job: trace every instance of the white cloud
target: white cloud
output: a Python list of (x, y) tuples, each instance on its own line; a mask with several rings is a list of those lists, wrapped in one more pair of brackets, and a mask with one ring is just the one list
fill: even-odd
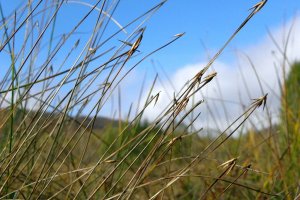
[[(216, 79), (209, 83), (202, 91), (203, 96), (206, 101), (205, 105), (200, 107), (196, 112), (202, 112), (201, 117), (196, 124), (199, 126), (212, 128), (217, 123), (213, 120), (213, 116), (222, 129), (230, 122), (232, 122), (243, 110), (241, 104), (250, 105), (251, 99), (263, 96), (262, 95), (255, 73), (248, 60), (244, 54), (248, 55), (256, 70), (263, 87), (264, 93), (269, 93), (268, 98), (268, 106), (274, 123), (278, 118), (280, 102), (279, 96), (280, 94), (280, 88), (278, 82), (278, 76), (282, 79), (282, 70), (283, 62), (287, 66), (286, 70), (289, 70), (289, 63), (285, 62), (282, 54), (267, 34), (261, 41), (251, 46), (242, 48), (244, 53), (238, 53), (237, 62), (233, 63), (224, 63), (220, 61), (215, 62), (213, 66), (218, 74)], [(300, 35), (300, 17), (299, 15), (285, 25), (271, 29), (271, 33), (282, 50), (284, 49), (288, 33), (291, 29), (291, 33), (286, 51), (287, 55), (287, 59), (291, 64), (296, 60), (300, 60), (300, 37), (296, 37)], [(173, 96), (174, 89), (166, 79), (162, 84), (158, 84), (153, 93), (154, 94), (161, 90), (160, 98), (157, 105), (146, 110), (145, 117), (149, 120), (154, 120), (157, 116), (168, 104), (172, 99), (169, 98)], [(173, 73), (170, 77), (172, 84), (178, 92), (183, 85), (189, 80), (204, 66), (206, 62), (193, 64), (184, 66)], [(256, 111), (252, 119), (256, 124), (262, 122), (266, 122), (266, 112)], [(246, 83), (245, 87), (241, 73), (243, 74)], [(197, 98), (198, 100), (201, 98), (198, 94)], [(218, 101), (221, 99), (226, 101)], [(212, 110), (211, 114), (209, 107)], [(221, 91), (222, 95), (218, 92)]]

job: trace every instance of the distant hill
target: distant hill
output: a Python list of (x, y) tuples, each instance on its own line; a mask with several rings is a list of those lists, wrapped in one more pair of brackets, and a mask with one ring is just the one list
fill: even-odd
[[(119, 121), (105, 117), (99, 117), (99, 116), (95, 119), (94, 128), (94, 129), (101, 130), (105, 128), (106, 127), (118, 127)], [(29, 123), (32, 118), (37, 114), (35, 111), (25, 111), (24, 113), (24, 110), (18, 109), (19, 110), (15, 111), (14, 118), (15, 118), (14, 122), (15, 126), (18, 126), (20, 122), (21, 123), (24, 118), (24, 116), (30, 112), (28, 116), (27, 117), (26, 122)], [(74, 121), (74, 124), (80, 125), (82, 122), (84, 127), (88, 126), (91, 121), (93, 120), (93, 116), (91, 116), (86, 119), (86, 116), (80, 116), (75, 119), (75, 118), (71, 116), (67, 116), (66, 119), (70, 122)], [(2, 108), (4, 109), (0, 109), (0, 123), (3, 124), (4, 122), (10, 114), (10, 108)], [(51, 124), (52, 124), (56, 123), (58, 118), (61, 114), (57, 113), (55, 113), (46, 121), (52, 121)], [(41, 122), (42, 122), (48, 118), (51, 114), (50, 112), (45, 112), (42, 117), (40, 121)], [(7, 120), (5, 124), (10, 124)]]

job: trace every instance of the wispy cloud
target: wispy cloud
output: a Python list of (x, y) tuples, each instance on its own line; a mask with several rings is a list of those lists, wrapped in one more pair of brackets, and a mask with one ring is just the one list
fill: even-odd
[[(219, 60), (212, 66), (218, 74), (217, 78), (208, 85), (196, 96), (196, 100), (205, 99), (205, 104), (196, 111), (202, 113), (196, 124), (199, 126), (214, 128), (218, 127), (222, 129), (243, 111), (244, 106), (250, 105), (252, 99), (260, 97), (264, 93), (268, 93), (268, 108), (274, 123), (278, 120), (280, 101), (280, 86), (279, 82), (282, 81), (283, 73), (283, 66), (288, 73), (290, 64), (297, 60), (300, 60), (300, 38), (296, 36), (300, 35), (300, 16), (297, 16), (284, 25), (269, 30), (270, 35), (263, 36), (262, 40), (248, 47), (244, 47), (237, 51), (237, 60), (233, 63), (226, 63)], [(161, 110), (163, 110), (172, 99), (169, 99), (173, 96), (174, 90), (178, 92), (184, 85), (190, 79), (204, 66), (206, 62), (201, 62), (184, 66), (170, 75), (171, 84), (167, 79), (158, 84), (153, 93), (161, 92), (159, 100), (154, 108), (148, 108), (145, 114), (147, 119), (153, 120)], [(257, 111), (256, 116), (252, 117), (253, 122), (258, 123), (263, 126), (266, 121), (266, 111)], [(260, 88), (259, 80), (261, 82), (262, 88)]]

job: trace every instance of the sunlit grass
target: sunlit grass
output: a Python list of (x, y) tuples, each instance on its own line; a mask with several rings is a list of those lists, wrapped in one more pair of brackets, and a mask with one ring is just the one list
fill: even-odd
[[(198, 134), (207, 131), (202, 129), (194, 131), (190, 128), (199, 116), (195, 110), (203, 105), (203, 100), (192, 100), (196, 93), (202, 90), (217, 76), (217, 72), (207, 72), (233, 39), (260, 10), (267, 1), (257, 4), (246, 18), (241, 20), (241, 24), (210, 60), (174, 97), (153, 122), (142, 121), (146, 109), (151, 109), (160, 99), (160, 93), (152, 94), (158, 77), (153, 80), (150, 91), (139, 91), (148, 97), (145, 102), (135, 101), (141, 107), (133, 118), (131, 108), (125, 120), (120, 114), (112, 120), (99, 117), (103, 109), (108, 108), (112, 98), (117, 97), (119, 112), (121, 112), (122, 94), (120, 87), (127, 76), (131, 72), (150, 56), (164, 48), (171, 48), (170, 44), (183, 37), (184, 33), (176, 34), (168, 41), (149, 52), (143, 52), (139, 45), (143, 43), (146, 21), (165, 4), (165, 0), (126, 24), (121, 24), (111, 17), (118, 5), (113, 1), (104, 0), (88, 6), (88, 10), (71, 30), (62, 34), (55, 35), (57, 28), (55, 21), (59, 19), (57, 14), (67, 3), (63, 1), (53, 1), (46, 3), (39, 1), (30, 1), (21, 5), (15, 12), (8, 14), (1, 9), (1, 18), (0, 30), (1, 36), (0, 53), (6, 60), (0, 83), (0, 198), (33, 199), (154, 199), (158, 198), (167, 199), (296, 199), (299, 194), (299, 127), (299, 64), (295, 64), (290, 75), (280, 83), (282, 88), (282, 110), (280, 122), (262, 130), (251, 127), (237, 137), (232, 137), (258, 109), (268, 109), (267, 92), (262, 89), (262, 96), (250, 101), (242, 113), (225, 129), (213, 136)], [(92, 30), (86, 36), (80, 36), (81, 27), (88, 22)], [(129, 36), (124, 41), (119, 39), (119, 34), (125, 31)], [(119, 28), (111, 32), (110, 26), (111, 20)], [(189, 125), (186, 119), (192, 116)], [(76, 2), (83, 6), (87, 4)]]

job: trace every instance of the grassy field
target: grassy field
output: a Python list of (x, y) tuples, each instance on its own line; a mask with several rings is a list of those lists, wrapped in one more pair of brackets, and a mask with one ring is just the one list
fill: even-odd
[[(208, 86), (218, 74), (208, 70), (241, 29), (247, 29), (246, 25), (260, 10), (264, 5), (265, 1), (255, 7), (228, 39), (209, 61), (174, 97), (156, 120), (149, 122), (143, 120), (144, 109), (151, 109), (160, 99), (160, 93), (152, 93), (157, 80), (153, 80), (150, 91), (141, 91), (148, 94), (145, 103), (137, 99), (140, 109), (134, 114), (133, 108), (129, 110), (127, 118), (116, 117), (112, 119), (104, 118), (97, 115), (109, 104), (112, 94), (116, 94), (120, 106), (122, 100), (120, 89), (124, 79), (142, 62), (150, 56), (180, 39), (185, 34), (177, 34), (164, 44), (143, 56), (139, 54), (145, 30), (143, 23), (165, 4), (165, 0), (114, 32), (107, 30), (107, 23), (113, 20), (107, 13), (112, 13), (117, 5), (110, 1), (101, 1), (89, 7), (89, 11), (74, 25), (70, 32), (60, 35), (55, 35), (57, 14), (65, 1), (53, 1), (47, 5), (41, 1), (29, 1), (25, 4), (21, 4), (15, 12), (6, 14), (0, 6), (1, 16), (0, 31), (1, 37), (0, 54), (8, 64), (2, 72), (0, 86), (0, 199), (291, 199), (300, 199), (300, 79), (300, 63), (290, 63), (291, 70), (280, 83), (282, 89), (280, 99), (281, 103), (280, 120), (275, 124), (270, 123), (267, 128), (260, 129), (253, 125), (244, 130), (240, 129), (258, 109), (268, 109), (268, 93), (249, 101), (243, 112), (225, 129), (213, 134), (201, 134), (210, 131), (203, 129), (195, 130), (191, 128), (200, 115), (195, 110), (203, 104), (202, 100), (192, 101), (195, 94)], [(92, 31), (83, 45), (80, 39), (80, 29), (96, 8), (100, 11), (93, 17)], [(133, 30), (129, 37), (119, 47), (111, 46), (110, 41), (117, 40), (117, 35), (128, 27)], [(102, 37), (107, 32), (108, 38)]]

